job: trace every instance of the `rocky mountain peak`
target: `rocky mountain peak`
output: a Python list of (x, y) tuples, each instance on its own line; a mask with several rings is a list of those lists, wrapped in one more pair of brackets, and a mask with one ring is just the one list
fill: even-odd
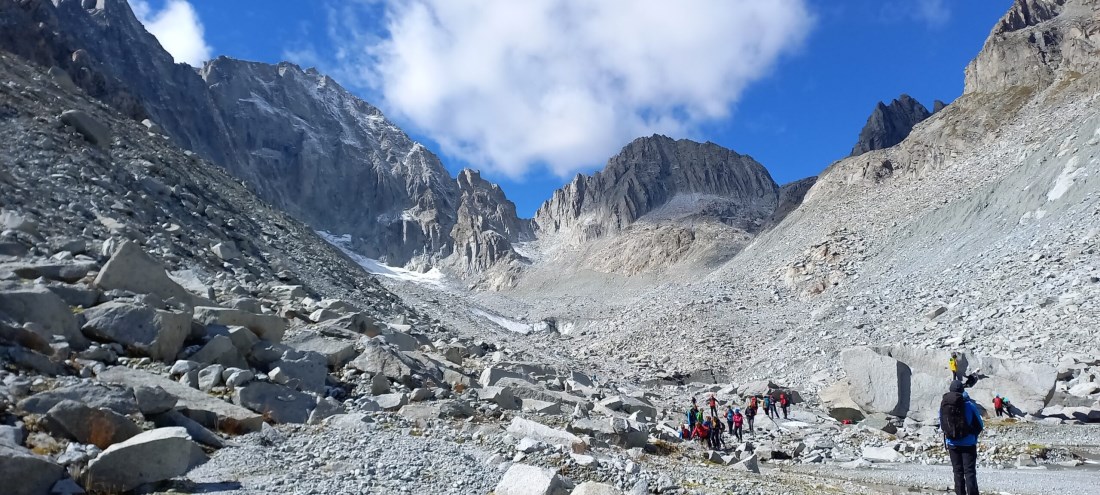
[(684, 139), (675, 140), (659, 134), (634, 140), (608, 161), (604, 169), (590, 176), (578, 175), (572, 182), (556, 192), (537, 212), (534, 221), (540, 233), (568, 232), (576, 240), (592, 239), (617, 232), (674, 200), (677, 212), (687, 211), (704, 202), (711, 206), (716, 201), (722, 203), (722, 207), (712, 212), (719, 217), (740, 218), (742, 213), (765, 209), (770, 213), (775, 207), (778, 187), (763, 166), (748, 156), (739, 154), (713, 143), (700, 143)]
[(460, 274), (471, 275), (483, 272), (503, 260), (518, 259), (511, 243), (527, 240), (532, 236), (529, 222), (518, 218), (514, 203), (508, 199), (500, 187), (482, 178), (479, 172), (471, 169), (464, 169), (457, 175), (458, 206), (455, 224), (450, 233), (454, 243), (454, 253), (447, 261), (448, 266)]
[(967, 66), (964, 94), (1001, 92), (1015, 87), (1042, 90), (1061, 78), (1070, 78), (1096, 70), (1100, 64), (1100, 40), (1096, 35), (1100, 22), (1100, 4), (1094, 0), (1017, 0), (993, 29), (977, 57)]
[[(877, 103), (860, 134), (858, 141), (853, 148), (850, 156), (857, 156), (872, 150), (887, 148), (898, 144), (908, 136), (914, 126), (932, 115), (921, 103), (906, 94), (902, 94), (899, 98), (893, 100), (888, 105), (882, 102)], [(937, 102), (940, 106), (943, 102)]]

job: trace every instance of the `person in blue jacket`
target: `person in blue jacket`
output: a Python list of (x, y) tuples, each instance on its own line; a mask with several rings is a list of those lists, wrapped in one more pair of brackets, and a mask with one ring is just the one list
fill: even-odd
[(940, 411), (940, 425), (945, 434), (945, 446), (950, 458), (953, 470), (955, 491), (955, 495), (978, 495), (976, 468), (978, 438), (984, 427), (980, 410), (965, 391), (964, 384), (958, 380), (953, 380), (949, 388), (949, 392), (944, 395)]

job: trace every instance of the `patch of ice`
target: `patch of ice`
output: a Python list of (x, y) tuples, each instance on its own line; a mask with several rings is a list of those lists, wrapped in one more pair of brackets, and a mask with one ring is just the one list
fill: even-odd
[(1078, 167), (1080, 160), (1078, 156), (1073, 156), (1067, 162), (1060, 175), (1056, 178), (1052, 189), (1048, 192), (1047, 197), (1048, 201), (1054, 201), (1060, 199), (1069, 189), (1073, 184), (1076, 179), (1085, 170)]
[(351, 238), (350, 234), (336, 235), (323, 231), (317, 231), (319, 236), (340, 250), (355, 262), (372, 274), (393, 279), (440, 287), (444, 287), (445, 277), (436, 267), (426, 272), (418, 272), (398, 267), (392, 267), (374, 259), (368, 258), (350, 249)]

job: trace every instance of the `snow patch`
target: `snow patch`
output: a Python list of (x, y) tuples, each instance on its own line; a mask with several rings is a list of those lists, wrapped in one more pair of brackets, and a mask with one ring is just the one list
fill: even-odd
[(482, 317), (507, 330), (524, 335), (528, 335), (532, 333), (546, 330), (549, 328), (546, 322), (541, 321), (537, 323), (532, 324), (510, 319), (505, 317), (477, 309), (471, 309), (471, 312), (476, 315)]
[(1052, 189), (1048, 192), (1047, 197), (1048, 201), (1054, 201), (1059, 199), (1067, 192), (1074, 182), (1084, 171), (1078, 167), (1080, 160), (1078, 156), (1073, 156), (1067, 162), (1061, 173), (1055, 180)]
[(351, 234), (336, 235), (323, 231), (318, 231), (317, 234), (326, 241), (339, 249), (355, 262), (372, 274), (398, 280), (439, 287), (444, 287), (445, 278), (442, 272), (435, 268), (423, 273), (387, 265), (377, 260), (369, 258), (357, 253), (350, 248), (351, 242)]

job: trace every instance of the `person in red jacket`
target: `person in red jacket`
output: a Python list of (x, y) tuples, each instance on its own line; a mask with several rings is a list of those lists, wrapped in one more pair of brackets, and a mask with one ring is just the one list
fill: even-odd
[(1004, 401), (998, 393), (993, 400), (993, 403), (996, 415), (999, 418), (1004, 415)]
[(692, 433), (692, 438), (698, 439), (701, 443), (706, 442), (709, 436), (709, 432), (703, 422), (697, 422), (694, 429)]
[(779, 396), (779, 404), (782, 410), (783, 418), (788, 419), (789, 410), (790, 402), (788, 397), (785, 392), (781, 392)]
[(707, 403), (710, 409), (711, 416), (715, 418), (720, 418), (717, 408), (718, 402), (713, 392), (707, 400)]
[(739, 408), (734, 411), (732, 418), (732, 434), (737, 438), (738, 442), (743, 442), (743, 425), (745, 417)]

